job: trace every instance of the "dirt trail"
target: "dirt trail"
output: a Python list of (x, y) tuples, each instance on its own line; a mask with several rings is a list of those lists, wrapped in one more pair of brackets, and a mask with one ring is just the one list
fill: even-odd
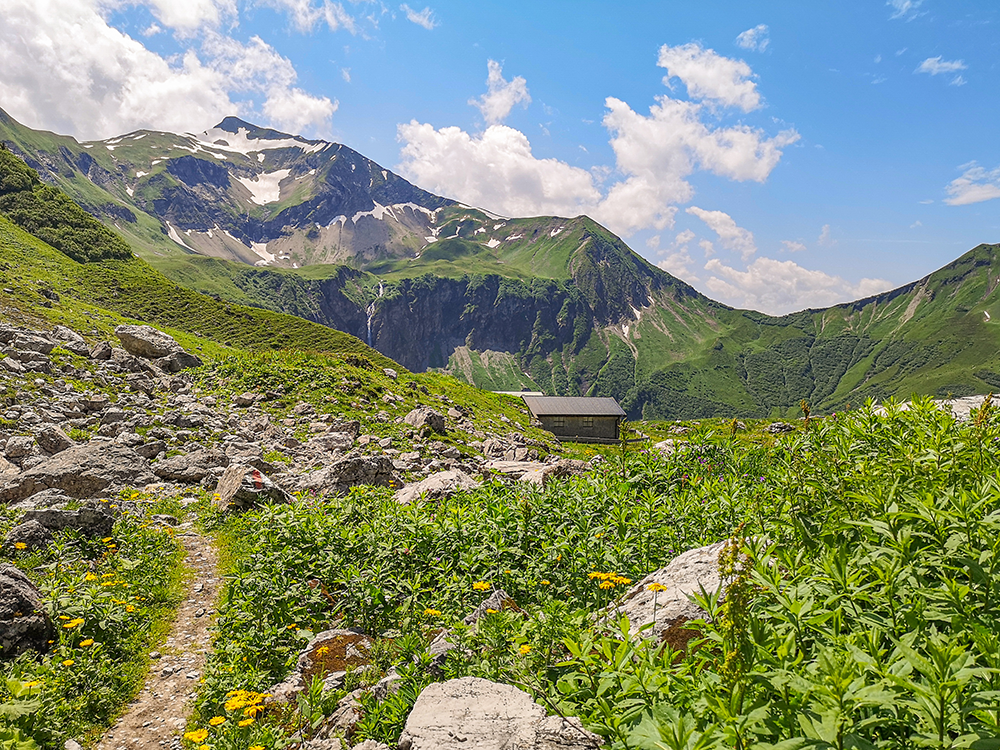
[(185, 598), (179, 606), (177, 617), (165, 642), (160, 649), (162, 656), (152, 661), (146, 684), (126, 712), (111, 728), (97, 746), (97, 750), (162, 750), (166, 748), (181, 748), (180, 736), (190, 712), (189, 701), (195, 695), (210, 646), (209, 629), (220, 585), (217, 567), (217, 556), (208, 539), (196, 533), (191, 525), (187, 523), (178, 527), (178, 538), (186, 549), (185, 565), (193, 572)]

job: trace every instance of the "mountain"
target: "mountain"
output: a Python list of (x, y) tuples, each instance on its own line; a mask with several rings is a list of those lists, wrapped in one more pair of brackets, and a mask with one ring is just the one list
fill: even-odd
[(983, 245), (926, 278), (885, 294), (845, 305), (775, 317), (723, 306), (645, 261), (616, 236), (587, 217), (505, 218), (427, 192), (343, 145), (298, 137), (228, 118), (200, 135), (139, 131), (105, 141), (87, 142), (25, 128), (0, 111), (0, 141), (123, 237), (143, 259), (176, 283), (227, 301), (288, 313), (352, 334), (413, 371), (441, 368), (481, 387), (615, 396), (635, 418), (790, 415), (804, 399), (821, 411), (892, 395), (984, 393), (1000, 383), (996, 326), (997, 247)]

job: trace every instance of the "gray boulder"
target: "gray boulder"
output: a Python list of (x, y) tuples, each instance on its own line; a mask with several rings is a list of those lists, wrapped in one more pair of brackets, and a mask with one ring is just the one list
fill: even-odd
[(62, 429), (55, 425), (50, 425), (45, 427), (36, 434), (35, 438), (41, 450), (48, 454), (55, 454), (63, 451), (71, 447), (75, 444)]
[(74, 529), (89, 537), (106, 537), (111, 535), (114, 522), (114, 517), (100, 508), (93, 506), (86, 506), (76, 510), (69, 510), (57, 508), (39, 508), (27, 510), (19, 520), (23, 524), (34, 522), (39, 524), (49, 531), (60, 531), (68, 529)]
[(545, 710), (526, 693), (510, 685), (494, 683), (480, 678), (464, 677), (430, 685), (422, 691), (408, 717), (398, 745), (400, 750), (537, 750), (593, 750), (603, 743), (598, 736), (584, 730), (578, 719), (546, 716)]
[(232, 464), (223, 473), (217, 486), (215, 504), (220, 511), (239, 512), (267, 503), (284, 503), (291, 502), (291, 496), (257, 468), (242, 464)]
[(445, 417), (436, 411), (428, 407), (417, 407), (409, 412), (404, 418), (404, 422), (418, 429), (425, 426), (436, 432), (443, 433), (446, 431), (446, 426)]
[(0, 658), (10, 658), (29, 650), (44, 652), (48, 650), (48, 642), (55, 639), (55, 627), (44, 608), (39, 591), (21, 571), (9, 564), (0, 564)]
[(423, 497), (427, 499), (438, 499), (450, 496), (460, 491), (467, 491), (477, 488), (480, 484), (463, 471), (456, 469), (438, 472), (418, 482), (407, 485), (396, 492), (395, 498), (398, 503), (405, 505), (411, 504)]
[(168, 373), (176, 373), (186, 369), (199, 367), (204, 363), (199, 357), (184, 350), (179, 350), (168, 355), (154, 360), (153, 364)]
[[(6, 536), (4, 543), (4, 549), (7, 554), (13, 554), (20, 550), (30, 551), (46, 549), (54, 540), (51, 532), (37, 521), (31, 520), (20, 524), (11, 529)], [(24, 545), (20, 549), (17, 545)]]
[(157, 359), (166, 357), (183, 348), (170, 336), (148, 325), (121, 325), (116, 328), (115, 332), (123, 347), (129, 354), (147, 359)]
[(225, 452), (219, 449), (199, 449), (185, 455), (176, 456), (158, 461), (152, 468), (153, 473), (163, 480), (189, 484), (195, 484), (200, 482), (211, 473), (212, 469), (229, 466), (230, 461)]
[(20, 470), (17, 466), (8, 461), (0, 455), (0, 484), (16, 475)]
[(36, 440), (30, 436), (14, 436), (8, 440), (4, 451), (7, 458), (14, 459), (20, 459), (32, 455), (34, 452)]
[(90, 357), (95, 360), (100, 361), (106, 361), (111, 359), (112, 353), (112, 345), (108, 342), (100, 342), (93, 347), (90, 352)]
[(770, 434), (782, 434), (796, 431), (794, 425), (784, 422), (775, 422), (765, 427), (763, 431)]
[(589, 465), (583, 461), (571, 459), (561, 459), (555, 463), (546, 465), (540, 468), (525, 472), (517, 481), (527, 484), (542, 487), (553, 479), (560, 479), (578, 475), (583, 473), (589, 469)]
[(151, 473), (148, 462), (129, 447), (105, 441), (92, 441), (86, 444), (76, 445), (21, 473), (0, 486), (0, 503), (8, 504), (19, 501), (45, 489), (60, 489), (72, 497), (81, 498), (94, 497), (106, 490), (128, 486), (141, 486), (156, 481), (156, 477)]
[(319, 495), (345, 494), (353, 486), (367, 485), (391, 487), (400, 485), (392, 460), (388, 457), (380, 455), (372, 456), (354, 456), (348, 455), (333, 462), (325, 468), (300, 476), (296, 482), (297, 489), (314, 492)]

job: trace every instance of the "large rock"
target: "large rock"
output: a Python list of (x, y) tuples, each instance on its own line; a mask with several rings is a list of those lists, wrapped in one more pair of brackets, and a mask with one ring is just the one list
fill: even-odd
[(666, 566), (645, 577), (631, 588), (619, 602), (604, 614), (608, 621), (617, 622), (622, 613), (628, 616), (633, 634), (646, 625), (652, 626), (642, 632), (642, 636), (667, 642), (676, 649), (683, 649), (696, 632), (686, 627), (689, 622), (707, 617), (707, 613), (689, 598), (703, 589), (710, 594), (724, 587), (719, 572), (719, 555), (728, 542), (724, 541), (687, 551), (675, 558)]
[(107, 441), (92, 441), (88, 443), (74, 446), (27, 470), (0, 486), (0, 503), (11, 504), (47, 489), (60, 489), (72, 497), (81, 498), (95, 497), (100, 493), (126, 486), (139, 487), (156, 481), (147, 461), (129, 447)]
[(176, 373), (186, 369), (199, 367), (204, 363), (199, 357), (184, 350), (179, 350), (166, 356), (154, 360), (153, 364), (168, 373)]
[(352, 486), (369, 485), (390, 487), (399, 486), (400, 482), (395, 472), (394, 464), (390, 458), (382, 455), (370, 456), (354, 456), (348, 455), (331, 463), (329, 466), (297, 478), (296, 487), (301, 490), (314, 492), (318, 495), (334, 495), (345, 494)]
[(396, 492), (395, 498), (398, 503), (405, 505), (418, 501), (422, 496), (426, 499), (438, 499), (447, 497), (460, 491), (467, 491), (477, 488), (480, 484), (465, 473), (458, 469), (439, 472), (428, 477), (418, 482), (407, 485)]
[(212, 469), (229, 466), (230, 460), (224, 451), (217, 449), (199, 449), (185, 455), (176, 456), (158, 461), (152, 468), (153, 473), (163, 480), (189, 484), (194, 484), (200, 482), (211, 473)]
[(130, 354), (147, 359), (160, 359), (183, 349), (171, 336), (147, 325), (121, 325), (116, 328), (115, 332), (121, 342), (124, 349)]
[(257, 468), (243, 464), (231, 464), (222, 475), (217, 486), (215, 503), (218, 509), (224, 511), (243, 511), (267, 503), (286, 503), (292, 500), (291, 496)]
[(589, 466), (585, 461), (571, 459), (561, 459), (555, 463), (546, 465), (540, 468), (525, 472), (518, 480), (523, 483), (542, 487), (553, 479), (560, 479), (578, 475), (588, 470)]
[(55, 628), (43, 606), (39, 591), (21, 571), (9, 564), (0, 564), (0, 658), (10, 658), (29, 650), (44, 652), (48, 650), (49, 642), (55, 639)]
[(47, 454), (55, 454), (66, 450), (75, 444), (62, 429), (55, 425), (48, 425), (39, 431), (36, 435), (36, 440), (40, 448)]
[(404, 422), (414, 427), (419, 428), (426, 426), (436, 432), (443, 433), (446, 431), (446, 423), (443, 415), (428, 407), (417, 407), (409, 412), (404, 418)]
[(20, 470), (17, 466), (8, 461), (2, 456), (0, 456), (0, 484), (16, 475)]
[(546, 715), (545, 710), (526, 693), (510, 685), (498, 684), (474, 676), (429, 685), (422, 691), (408, 717), (398, 745), (400, 750), (592, 750), (601, 746), (601, 738), (583, 729), (578, 719)]
[(20, 519), (22, 524), (36, 522), (50, 531), (61, 531), (67, 529), (74, 529), (89, 537), (106, 537), (111, 535), (115, 520), (113, 516), (96, 506), (85, 506), (76, 510), (69, 510), (57, 508), (39, 508), (26, 510)]
[(35, 447), (35, 439), (30, 436), (15, 436), (8, 439), (5, 449), (5, 455), (9, 458), (15, 459), (24, 458), (33, 454)]
[(4, 551), (8, 554), (14, 554), (21, 550), (30, 551), (45, 549), (55, 540), (49, 530), (36, 521), (31, 520), (17, 525), (10, 530), (6, 536), (4, 543)]

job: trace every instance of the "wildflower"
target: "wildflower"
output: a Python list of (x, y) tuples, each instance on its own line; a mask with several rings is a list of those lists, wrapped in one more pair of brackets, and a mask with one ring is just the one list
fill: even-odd
[(201, 728), (184, 734), (184, 739), (197, 743), (203, 742), (208, 737), (208, 730), (204, 728)]
[(25, 550), (27, 547), (26, 543), (20, 542), (16, 542), (14, 546), (16, 550)]
[[(324, 645), (315, 650), (315, 656), (322, 656), (330, 652), (329, 646)], [(425, 613), (426, 615), (426, 610)]]
[(206, 744), (205, 744), (198, 747), (197, 750), (211, 750), (210, 746)]
[(135, 607), (132, 605), (126, 605), (125, 610), (130, 613), (135, 611)]
[(610, 589), (615, 587), (615, 583), (609, 580), (606, 580), (601, 582), (599, 587), (602, 589)]
[(599, 578), (603, 578), (603, 574), (601, 572), (597, 571), (592, 571), (592, 572), (588, 574), (588, 578), (592, 579)]
[(437, 617), (441, 615), (441, 611), (435, 609), (429, 608), (424, 609), (424, 615), (428, 617)]
[(72, 666), (75, 662), (75, 661), (71, 659), (68, 659), (62, 662), (62, 666), (68, 667)]
[(215, 716), (208, 721), (211, 726), (218, 726), (226, 722), (226, 718), (221, 716)]
[(104, 543), (108, 543), (113, 541), (113, 537), (107, 537), (100, 540)]
[(265, 711), (265, 707), (262, 705), (251, 705), (243, 710), (243, 716), (253, 717), (260, 713), (262, 713)]
[(35, 680), (24, 683), (23, 687), (28, 689), (36, 687), (43, 683), (39, 680)]
[(252, 725), (255, 721), (255, 719), (251, 717), (238, 721), (238, 726), (243, 727)]
[(486, 591), (491, 588), (491, 584), (482, 581), (474, 582), (472, 586), (474, 590), (479, 591)]
[(499, 611), (498, 610), (490, 608), (489, 607), (486, 611), (487, 614), (495, 614)]
[(99, 579), (96, 575), (92, 573), (88, 573), (85, 578), (86, 581), (93, 581)]
[(542, 579), (540, 582), (541, 585), (546, 586), (550, 585), (551, 583), (550, 581), (546, 579)]
[(520, 646), (519, 651), (520, 655), (524, 656), (530, 653), (532, 648), (529, 644), (524, 644)]
[(254, 745), (249, 748), (249, 750), (264, 750), (266, 749), (262, 746), (258, 745)]
[(647, 589), (655, 593), (657, 592), (661, 592), (666, 590), (666, 586), (657, 582), (648, 585)]
[(80, 646), (83, 647), (88, 647), (94, 644), (93, 639), (89, 639), (89, 638), (82, 641), (81, 640)]
[(83, 624), (84, 620), (83, 618), (75, 618), (63, 624), (63, 629), (71, 629)]

